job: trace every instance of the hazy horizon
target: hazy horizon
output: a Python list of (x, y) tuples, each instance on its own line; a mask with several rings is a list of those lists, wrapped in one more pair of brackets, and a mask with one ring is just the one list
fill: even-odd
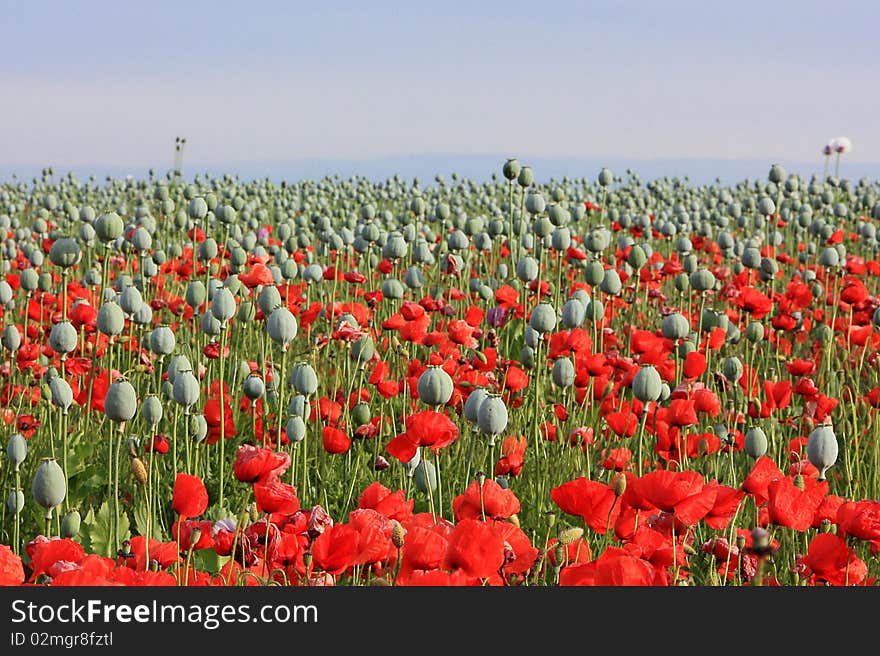
[(538, 6), (518, 0), (428, 3), (334, 1), (322, 3), (268, 1), (251, 7), (223, 0), (137, 4), (108, 1), (23, 3), (1, 0), (8, 30), (0, 44), (0, 144), (0, 167), (170, 167), (175, 136), (187, 137), (185, 161), (218, 170), (239, 162), (257, 170), (266, 163), (311, 160), (347, 162), (454, 154), (478, 157), (496, 153), (553, 159), (683, 160), (815, 162), (821, 173), (821, 148), (831, 138), (848, 135), (854, 146), (844, 165), (880, 163), (880, 138), (874, 110), (880, 103), (875, 66), (880, 59), (880, 43), (875, 37), (880, 5), (863, 0), (829, 4), (818, 1), (722, 4), (675, 0), (655, 4), (628, 0), (560, 1)]

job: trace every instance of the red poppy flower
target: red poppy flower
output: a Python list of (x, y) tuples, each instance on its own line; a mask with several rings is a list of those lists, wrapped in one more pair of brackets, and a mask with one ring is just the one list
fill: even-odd
[(161, 454), (167, 454), (169, 450), (169, 443), (167, 438), (163, 435), (157, 434), (148, 442), (144, 446), (145, 452), (153, 452)]
[(274, 280), (271, 271), (268, 267), (261, 263), (252, 264), (250, 271), (238, 274), (237, 279), (247, 287), (251, 289), (261, 285), (265, 286), (274, 285)]
[(201, 515), (207, 509), (208, 501), (208, 493), (200, 477), (183, 473), (178, 473), (175, 482), (173, 494), (173, 510), (184, 519)]
[(681, 471), (660, 470), (648, 473), (635, 481), (637, 493), (646, 501), (661, 510), (675, 514), (677, 519), (686, 525), (693, 524), (707, 514), (713, 507), (717, 496), (717, 489), (711, 488), (705, 491), (702, 476), (697, 472), (685, 470)]
[(30, 558), (29, 567), (31, 571), (30, 581), (34, 581), (40, 574), (49, 574), (53, 565), (60, 561), (66, 561), (72, 563), (78, 563), (85, 555), (85, 550), (80, 544), (70, 539), (47, 538), (40, 536), (26, 546), (26, 551)]
[(322, 441), (325, 451), (332, 454), (338, 454), (345, 453), (351, 447), (351, 440), (344, 431), (338, 429), (330, 426), (324, 426), (322, 430)]
[(459, 569), (468, 575), (483, 579), (492, 578), (498, 575), (505, 561), (504, 541), (498, 533), (483, 522), (473, 519), (464, 519), (455, 526), (448, 538), (449, 543), (444, 559), (443, 567), (447, 569)]
[(478, 481), (473, 481), (467, 488), (465, 493), (456, 497), (453, 501), (453, 509), (456, 520), (493, 518), (494, 519), (505, 519), (520, 511), (520, 501), (511, 490), (503, 488), (491, 479), (485, 479), (481, 489)]
[(584, 477), (580, 477), (563, 484), (551, 490), (551, 498), (560, 508), (563, 512), (580, 517), (595, 531), (601, 534), (605, 533), (609, 526), (615, 523), (620, 512), (620, 504), (616, 503), (616, 498), (613, 487), (597, 481), (591, 480)]
[(300, 507), (295, 488), (291, 485), (283, 483), (276, 478), (272, 477), (265, 481), (254, 483), (254, 493), (259, 511), (271, 514), (279, 513), (285, 515), (291, 515), (298, 511)]
[(829, 533), (816, 535), (810, 543), (806, 556), (801, 560), (815, 579), (826, 582), (832, 585), (859, 585), (867, 575), (867, 565), (855, 555), (854, 551), (842, 537)]
[(446, 414), (430, 410), (416, 413), (406, 418), (406, 432), (399, 435), (390, 441), (386, 447), (389, 454), (397, 458), (402, 462), (410, 462), (420, 446), (428, 446), (436, 453), (441, 449), (453, 443), (459, 436), (459, 430)]
[(16, 586), (21, 584), (25, 581), (25, 576), (21, 558), (11, 550), (8, 546), (0, 544), (0, 586)]
[(314, 567), (334, 575), (338, 575), (353, 565), (359, 551), (360, 535), (356, 529), (345, 524), (334, 524), (328, 528), (315, 539), (311, 549)]
[(742, 489), (746, 492), (753, 495), (757, 504), (761, 506), (769, 497), (769, 486), (772, 481), (785, 477), (772, 459), (766, 456), (762, 456), (756, 460), (752, 469), (742, 484)]
[(239, 447), (233, 467), (234, 476), (240, 481), (248, 483), (265, 482), (272, 478), (279, 478), (290, 467), (290, 454), (285, 452), (276, 452), (270, 449), (245, 444)]
[(706, 369), (707, 365), (706, 356), (698, 351), (691, 351), (685, 358), (683, 369), (684, 378), (694, 379), (702, 376)]
[(506, 437), (502, 444), (501, 451), (501, 456), (495, 466), (494, 471), (494, 476), (518, 476), (524, 464), (524, 454), (527, 447), (526, 439), (524, 436), (516, 437)]
[[(208, 427), (208, 434), (205, 441), (207, 445), (214, 444), (220, 439), (221, 431), (220, 398), (219, 400), (219, 393), (217, 398), (210, 398), (206, 401), (203, 413)], [(223, 435), (224, 439), (229, 439), (237, 435), (233, 411), (230, 401), (230, 396), (225, 394), (224, 402)]]
[(869, 500), (843, 503), (838, 509), (837, 514), (838, 533), (843, 536), (850, 535), (860, 540), (875, 541), (880, 540), (880, 502)]
[(26, 438), (31, 438), (42, 424), (31, 414), (26, 414), (24, 415), (19, 415), (16, 422), (17, 431), (22, 434)]
[(828, 490), (827, 481), (807, 490), (802, 490), (795, 485), (790, 478), (784, 477), (770, 482), (768, 488), (768, 507), (769, 521), (774, 524), (790, 528), (799, 531), (804, 531), (811, 526), (814, 514)]
[(377, 481), (366, 488), (358, 499), (358, 508), (365, 509), (373, 509), (387, 517), (402, 522), (411, 517), (415, 501), (411, 499), (406, 501), (404, 490), (393, 492)]
[(608, 547), (597, 559), (587, 564), (565, 567), (560, 573), (560, 585), (569, 586), (649, 586), (655, 584), (655, 569), (649, 562), (632, 554), (627, 550), (617, 547)]

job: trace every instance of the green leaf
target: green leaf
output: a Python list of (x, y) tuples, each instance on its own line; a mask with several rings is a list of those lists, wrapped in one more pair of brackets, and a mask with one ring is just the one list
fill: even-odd
[[(89, 524), (86, 533), (88, 534), (92, 552), (109, 557), (114, 557), (122, 542), (130, 537), (129, 520), (125, 512), (120, 512), (113, 523), (113, 514), (106, 500), (95, 515), (93, 523)], [(115, 523), (115, 536), (113, 529)]]
[(193, 553), (193, 564), (197, 569), (210, 572), (214, 574), (218, 573), (220, 570), (231, 558), (230, 556), (221, 556), (213, 549), (201, 549)]
[[(134, 517), (135, 527), (139, 535), (147, 536), (149, 523), (148, 524), (147, 510), (145, 504), (138, 504), (133, 513)], [(149, 533), (150, 538), (160, 541), (164, 540), (163, 532), (159, 524), (157, 515), (154, 513), (152, 519), (152, 527)]]

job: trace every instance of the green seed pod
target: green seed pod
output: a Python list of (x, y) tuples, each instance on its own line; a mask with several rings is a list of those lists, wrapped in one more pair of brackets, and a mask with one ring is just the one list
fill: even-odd
[(587, 321), (600, 321), (604, 318), (605, 310), (604, 305), (600, 299), (596, 298), (591, 300), (587, 304), (585, 313)]
[(190, 436), (195, 442), (200, 443), (207, 437), (208, 431), (208, 425), (205, 417), (202, 414), (190, 415), (190, 422), (189, 426), (190, 432)]
[(316, 394), (318, 387), (318, 379), (317, 374), (312, 366), (307, 363), (299, 363), (293, 369), (291, 378), (294, 388), (298, 393), (307, 397)]
[(371, 336), (365, 336), (351, 344), (350, 357), (360, 363), (369, 362), (375, 354), (375, 346)]
[(688, 340), (684, 340), (679, 343), (676, 349), (679, 358), (683, 359), (692, 352), (696, 351), (697, 347), (692, 341)]
[(472, 424), (477, 424), (479, 407), (488, 396), (488, 391), (483, 388), (475, 388), (468, 396), (464, 405), (463, 412), (466, 419)]
[(37, 468), (32, 485), (32, 494), (35, 501), (49, 512), (63, 502), (67, 492), (65, 474), (55, 459), (45, 457)]
[(627, 259), (628, 264), (635, 269), (638, 270), (645, 266), (647, 262), (647, 255), (644, 249), (641, 245), (637, 244), (631, 247)]
[(586, 321), (586, 307), (578, 298), (572, 298), (566, 302), (562, 309), (561, 323), (563, 328), (570, 329), (580, 327)]
[(187, 212), (190, 218), (194, 220), (202, 220), (206, 218), (209, 209), (206, 200), (201, 197), (195, 197), (190, 202), (187, 209)]
[(63, 321), (54, 325), (50, 333), (49, 340), (49, 344), (53, 351), (60, 354), (67, 354), (77, 349), (78, 335), (76, 330), (70, 321)]
[(764, 327), (759, 321), (753, 321), (746, 327), (746, 337), (750, 342), (755, 343), (764, 339), (765, 331)]
[(585, 281), (590, 285), (594, 287), (599, 285), (603, 281), (605, 274), (605, 270), (601, 262), (597, 260), (591, 260), (586, 266), (584, 273)]
[(449, 374), (439, 366), (430, 366), (420, 376), (417, 384), (417, 388), (419, 397), (425, 404), (435, 407), (445, 405), (450, 399), (454, 390), (453, 381)]
[(599, 286), (603, 292), (609, 295), (616, 296), (620, 294), (622, 290), (622, 283), (618, 271), (614, 269), (605, 269), (603, 279)]
[(415, 466), (413, 478), (416, 488), (424, 494), (432, 494), (436, 493), (437, 487), (437, 480), (436, 469), (433, 463), (422, 460)]
[(689, 280), (691, 287), (700, 292), (709, 290), (713, 288), (715, 284), (715, 276), (711, 271), (704, 269), (699, 269), (690, 274)]
[(517, 177), (517, 181), (520, 187), (527, 188), (534, 184), (534, 174), (532, 169), (528, 166), (524, 166), (520, 171)]
[(104, 244), (109, 243), (119, 239), (122, 235), (125, 228), (124, 222), (118, 214), (111, 212), (102, 215), (96, 220), (94, 225), (97, 236)]
[(529, 282), (537, 278), (539, 270), (538, 262), (533, 257), (525, 256), (518, 261), (516, 267), (516, 273), (518, 278), (524, 282)]
[(200, 244), (197, 253), (198, 259), (203, 262), (209, 262), (218, 256), (218, 245), (215, 239), (208, 237)]
[(55, 265), (65, 269), (75, 266), (80, 260), (82, 253), (81, 249), (78, 243), (73, 239), (65, 237), (55, 241), (50, 249), (49, 256), (50, 261)]
[(207, 298), (207, 290), (204, 283), (198, 280), (193, 280), (188, 283), (185, 294), (185, 302), (194, 310), (200, 308)]
[(81, 525), (81, 514), (76, 510), (72, 510), (65, 514), (61, 521), (61, 537), (71, 539), (77, 536), (79, 533)]
[(519, 164), (517, 160), (513, 158), (509, 158), (505, 163), (502, 170), (504, 177), (511, 182), (515, 180), (519, 175), (522, 169), (521, 165)]
[(10, 493), (7, 499), (7, 508), (11, 514), (15, 515), (19, 514), (23, 510), (25, 503), (25, 497), (23, 491), (20, 489), (13, 489)]
[(265, 316), (270, 316), (275, 309), (282, 305), (280, 292), (276, 286), (270, 285), (271, 286), (266, 286), (261, 289), (258, 298), (258, 306)]
[(836, 436), (832, 426), (828, 425), (820, 425), (811, 432), (808, 438), (807, 450), (808, 460), (820, 471), (819, 480), (825, 480), (826, 471), (835, 464), (838, 456), (839, 448)]
[(296, 443), (301, 441), (305, 438), (306, 428), (303, 418), (298, 415), (290, 417), (285, 427), (285, 433), (288, 439), (292, 443)]
[(172, 390), (172, 397), (178, 404), (188, 409), (198, 401), (200, 393), (200, 388), (198, 380), (190, 371), (181, 371), (175, 378)]
[(297, 334), (298, 330), (298, 324), (296, 318), (287, 308), (282, 306), (275, 309), (268, 317), (266, 324), (266, 330), (272, 340), (286, 350)]
[(15, 352), (20, 348), (22, 340), (21, 335), (16, 326), (9, 324), (4, 329), (0, 341), (5, 349), (11, 352)]
[(688, 334), (690, 327), (688, 320), (684, 316), (679, 313), (674, 313), (664, 317), (661, 323), (661, 330), (663, 337), (673, 340), (683, 339)]
[(613, 175), (611, 171), (607, 168), (602, 168), (598, 176), (598, 183), (603, 187), (608, 187), (612, 183), (613, 179)]
[(546, 202), (542, 195), (536, 191), (528, 194), (525, 203), (526, 210), (531, 214), (535, 215), (540, 214), (546, 209)]
[(108, 336), (116, 336), (122, 333), (125, 323), (125, 317), (122, 309), (117, 303), (111, 302), (107, 302), (100, 307), (97, 314), (97, 326), (99, 331)]
[(211, 302), (211, 313), (216, 319), (224, 323), (235, 316), (236, 308), (235, 298), (232, 292), (225, 288), (220, 288), (215, 291)]
[(262, 397), (265, 392), (265, 384), (262, 378), (258, 374), (252, 373), (244, 380), (242, 385), (244, 394), (249, 400), (254, 401)]
[(136, 392), (132, 384), (124, 380), (117, 380), (108, 387), (104, 400), (105, 404), (105, 414), (111, 421), (118, 422), (126, 422), (131, 420), (135, 415), (137, 408), (137, 399)]
[(163, 414), (163, 408), (160, 399), (155, 395), (149, 395), (142, 401), (141, 408), (142, 416), (153, 431), (162, 420)]
[(129, 239), (132, 246), (135, 250), (143, 253), (148, 252), (152, 246), (152, 237), (148, 231), (142, 226), (134, 230)]
[(571, 387), (574, 383), (575, 379), (575, 370), (574, 366), (569, 358), (558, 358), (554, 363), (551, 374), (551, 379), (556, 386), (563, 388)]
[(732, 356), (725, 359), (722, 367), (722, 371), (725, 378), (731, 382), (736, 383), (742, 378), (744, 371), (743, 365), (739, 358)]
[(661, 393), (661, 387), (663, 382), (659, 373), (654, 366), (646, 365), (641, 367), (634, 377), (632, 385), (633, 394), (635, 398), (645, 403), (659, 400)]
[(21, 433), (14, 433), (10, 435), (7, 446), (7, 456), (13, 467), (17, 469), (20, 464), (26, 459), (28, 451), (27, 441)]
[(759, 427), (752, 427), (746, 433), (744, 447), (747, 454), (756, 459), (764, 456), (767, 452), (769, 443), (765, 432)]
[(362, 402), (357, 404), (353, 407), (351, 412), (352, 422), (354, 426), (361, 426), (370, 423), (371, 417), (371, 413), (369, 405), (366, 403)]
[(404, 287), (398, 279), (394, 278), (387, 278), (382, 282), (381, 290), (384, 297), (391, 299), (401, 299), (404, 295)]
[(543, 303), (536, 306), (531, 313), (529, 320), (529, 326), (539, 333), (547, 333), (553, 331), (556, 325), (556, 311), (551, 304)]
[(493, 437), (502, 434), (507, 426), (509, 417), (507, 408), (500, 396), (488, 395), (479, 406), (477, 413), (477, 422), (478, 426), (482, 432)]
[(176, 338), (174, 333), (169, 326), (158, 326), (150, 333), (149, 342), (150, 349), (155, 355), (164, 356), (170, 355), (174, 350), (176, 345)]
[(38, 288), (39, 282), (39, 275), (35, 269), (31, 268), (25, 268), (20, 274), (19, 280), (21, 288), (28, 292), (33, 292)]
[(252, 301), (242, 301), (238, 308), (238, 312), (236, 316), (236, 320), (241, 323), (249, 323), (255, 320), (256, 314), (256, 308)]
[(52, 289), (53, 283), (51, 274), (45, 271), (40, 273), (38, 277), (38, 289), (42, 292), (47, 293)]
[(299, 394), (291, 398), (288, 407), (288, 414), (299, 416), (306, 420), (310, 414), (310, 408), (308, 404), (308, 401), (305, 396)]
[(67, 414), (70, 407), (73, 403), (73, 392), (71, 387), (65, 379), (60, 376), (52, 379), (49, 383), (51, 398), (53, 405), (62, 409), (63, 414)]

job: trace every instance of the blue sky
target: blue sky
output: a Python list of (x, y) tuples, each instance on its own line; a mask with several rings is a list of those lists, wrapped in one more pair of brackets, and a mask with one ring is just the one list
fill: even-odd
[(854, 141), (850, 162), (880, 162), (880, 132), (877, 128), (880, 2), (857, 2), (587, 2), (385, 2), (23, 2), (0, 0), (5, 27), (0, 43), (0, 165), (75, 165), (162, 166), (170, 165), (175, 135), (187, 136), (187, 161), (216, 166), (313, 158), (354, 160), (420, 154), (503, 154), (540, 157), (606, 157), (644, 159), (751, 159), (814, 161), (826, 139), (844, 134)]

